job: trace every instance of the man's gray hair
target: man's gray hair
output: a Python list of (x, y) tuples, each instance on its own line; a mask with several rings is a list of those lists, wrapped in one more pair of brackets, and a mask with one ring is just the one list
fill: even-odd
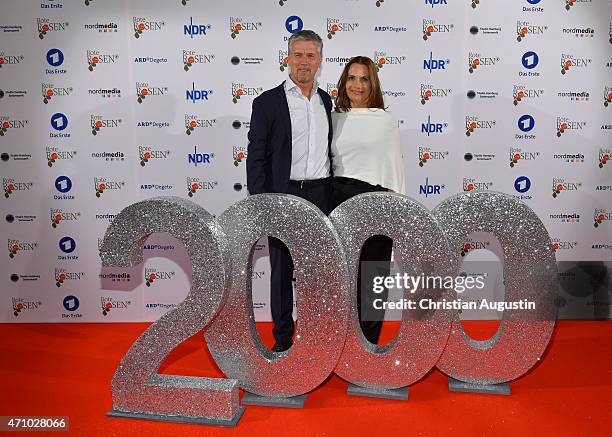
[(288, 52), (291, 53), (293, 43), (296, 41), (312, 41), (318, 44), (319, 51), (318, 49), (319, 55), (322, 55), (323, 42), (320, 36), (315, 32), (311, 30), (303, 30), (292, 34), (288, 41)]

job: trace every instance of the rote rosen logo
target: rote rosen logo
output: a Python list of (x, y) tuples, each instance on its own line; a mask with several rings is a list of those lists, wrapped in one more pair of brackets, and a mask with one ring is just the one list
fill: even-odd
[(90, 114), (90, 122), (91, 132), (93, 136), (97, 135), (102, 129), (111, 128), (117, 128), (122, 123), (122, 119), (107, 119), (100, 115), (96, 115)]
[(4, 51), (0, 49), (0, 69), (5, 66), (10, 65), (16, 65), (20, 63), (24, 60), (24, 56), (22, 55), (16, 55), (8, 54)]
[(432, 85), (428, 84), (420, 84), (420, 101), (423, 106), (431, 99), (436, 98), (443, 98), (447, 97), (453, 91), (449, 88), (436, 88)]
[(500, 57), (484, 57), (481, 53), (477, 52), (472, 52), (470, 51), (468, 55), (468, 70), (470, 74), (474, 73), (478, 67), (485, 67), (494, 66), (500, 61)]
[(523, 21), (519, 20), (516, 25), (517, 41), (521, 42), (523, 38), (527, 37), (529, 35), (540, 35), (544, 33), (548, 28), (548, 26), (533, 25), (528, 21)]
[(52, 100), (53, 97), (58, 96), (69, 96), (73, 91), (73, 87), (57, 87), (53, 85), (55, 84), (49, 83), (42, 83), (41, 87), (43, 88), (41, 92), (44, 104), (48, 104), (48, 102)]
[(349, 31), (350, 32), (355, 31), (359, 27), (359, 23), (356, 22), (352, 23), (343, 22), (341, 19), (335, 18), (327, 18), (327, 24), (326, 28), (328, 33), (327, 34), (327, 38), (331, 40), (338, 32), (345, 32)]
[(419, 147), (418, 151), (419, 165), (421, 167), (432, 160), (443, 160), (447, 158), (450, 152), (446, 151), (439, 151), (433, 150), (429, 147)]
[(245, 161), (245, 160), (247, 156), (247, 147), (239, 146), (234, 146), (233, 149), (233, 156), (234, 166), (238, 167), (241, 162)]
[(168, 87), (164, 87), (154, 86), (150, 85), (149, 82), (136, 82), (136, 86), (137, 100), (139, 104), (143, 103), (147, 96), (161, 96), (168, 92)]
[(11, 117), (5, 116), (0, 116), (0, 136), (4, 136), (10, 129), (23, 129), (29, 124), (29, 120), (13, 120), (9, 118)]
[(598, 167), (600, 168), (604, 168), (604, 167), (610, 159), (612, 155), (612, 149), (608, 148), (601, 148), (599, 149), (598, 158), (598, 162), (599, 160)]
[(466, 239), (461, 247), (460, 256), (465, 257), (470, 251), (477, 250), (487, 249), (490, 245), (490, 241), (479, 241), (471, 239)]
[(121, 190), (125, 185), (125, 181), (115, 181), (105, 177), (94, 177), (94, 183), (95, 193), (96, 197), (100, 198), (103, 193), (108, 190)]
[(281, 72), (284, 72), (287, 67), (288, 69), (288, 51), (286, 50), (279, 50), (279, 67)]
[(230, 24), (231, 38), (234, 39), (241, 33), (239, 32), (248, 31), (255, 31), (259, 30), (262, 26), (262, 22), (255, 22), (246, 20), (240, 17), (230, 17)]
[(595, 208), (594, 211), (594, 227), (597, 228), (605, 222), (610, 223), (612, 222), (612, 210), (608, 209)]
[(587, 125), (587, 121), (573, 121), (567, 117), (557, 117), (557, 131), (556, 133), (557, 137), (561, 137), (566, 131), (571, 130), (581, 130)]
[(566, 11), (570, 11), (572, 8), (576, 3), (590, 3), (593, 1), (591, 0), (565, 0), (565, 7)]
[(33, 186), (33, 182), (22, 182), (18, 181), (13, 178), (2, 178), (3, 182), (4, 198), (8, 198), (16, 192), (25, 191), (29, 191)]
[(474, 178), (463, 178), (463, 192), (469, 192), (475, 190), (488, 190), (492, 188), (494, 182), (486, 182), (480, 181)]
[(50, 32), (64, 31), (69, 24), (68, 22), (54, 22), (50, 20), (52, 19), (46, 18), (37, 18), (36, 20), (37, 24), (37, 28), (39, 39), (43, 40), (45, 36)]
[(544, 89), (529, 89), (522, 85), (514, 85), (513, 92), (513, 105), (517, 106), (519, 102), (520, 102), (524, 99), (534, 99), (539, 98), (544, 93)]
[(215, 58), (215, 54), (209, 54), (199, 53), (194, 50), (182, 50), (183, 69), (188, 72), (192, 66), (197, 65), (211, 63)]
[(263, 87), (248, 87), (241, 83), (236, 83), (232, 82), (232, 100), (234, 104), (237, 104), (240, 99), (244, 96), (248, 96), (255, 97), (260, 95), (263, 90)]
[(423, 40), (427, 41), (432, 35), (442, 33), (448, 33), (454, 28), (454, 24), (437, 24), (436, 20), (430, 19), (422, 19), (422, 34)]
[(326, 88), (327, 92), (330, 96), (333, 99), (337, 99), (338, 95), (337, 84), (331, 83), (327, 83)]
[(191, 135), (195, 129), (200, 128), (207, 128), (211, 127), (216, 124), (216, 119), (202, 119), (196, 115), (190, 114), (185, 114), (185, 126), (187, 135)]
[(72, 280), (80, 280), (86, 274), (83, 272), (70, 272), (63, 268), (55, 268), (55, 272), (54, 275), (56, 287), (60, 288), (64, 283), (65, 281)]
[(476, 116), (466, 116), (465, 122), (466, 132), (466, 136), (470, 137), (474, 133), (475, 133), (477, 129), (489, 129), (493, 128), (496, 124), (496, 120), (481, 120)]
[(379, 71), (386, 65), (400, 65), (406, 60), (406, 56), (393, 56), (389, 54), (385, 51), (375, 51), (374, 56), (375, 63)]
[(193, 197), (198, 191), (207, 190), (214, 190), (218, 185), (218, 181), (205, 181), (198, 177), (189, 177), (186, 179), (187, 183), (188, 193), (187, 193), (189, 197)]
[(12, 260), (19, 252), (29, 251), (33, 251), (37, 248), (38, 244), (37, 242), (28, 242), (17, 239), (8, 239), (8, 246), (9, 256)]
[(524, 152), (521, 148), (515, 147), (517, 148), (510, 148), (509, 156), (510, 164), (509, 164), (511, 168), (515, 167), (519, 162), (532, 161), (536, 159), (540, 156), (540, 152)]
[(119, 54), (108, 54), (104, 53), (99, 50), (95, 49), (87, 49), (86, 55), (87, 59), (88, 69), (91, 73), (95, 70), (98, 65), (111, 64), (115, 63), (119, 58)]
[(571, 69), (580, 68), (586, 68), (592, 63), (592, 59), (588, 58), (578, 58), (571, 54), (562, 54), (560, 63), (561, 65), (561, 74), (564, 75)]
[(170, 150), (158, 150), (154, 149), (150, 146), (139, 146), (139, 150), (140, 164), (144, 168), (148, 162), (152, 160), (167, 159), (170, 154)]
[(557, 198), (563, 192), (571, 191), (575, 191), (579, 190), (583, 183), (577, 182), (568, 182), (566, 178), (552, 178), (552, 197)]
[(609, 105), (612, 101), (612, 87), (605, 86), (604, 91), (604, 107), (608, 107)]
[(42, 305), (42, 301), (27, 301), (22, 298), (18, 297), (11, 297), (12, 301), (13, 311), (14, 316), (17, 317), (22, 313), (20, 312), (27, 310), (38, 309)]
[(81, 212), (76, 212), (64, 211), (63, 209), (51, 208), (50, 211), (50, 216), (51, 224), (52, 228), (56, 228), (63, 222), (70, 221), (74, 221), (78, 220), (81, 216)]
[(135, 32), (134, 35), (137, 40), (145, 31), (149, 32), (150, 31), (159, 31), (163, 29), (165, 25), (165, 21), (152, 21), (145, 18), (139, 17), (133, 17), (133, 27)]
[(47, 166), (51, 167), (59, 160), (71, 160), (75, 158), (77, 151), (75, 150), (70, 151), (66, 150), (59, 149), (58, 147), (51, 147), (47, 146), (46, 148)]

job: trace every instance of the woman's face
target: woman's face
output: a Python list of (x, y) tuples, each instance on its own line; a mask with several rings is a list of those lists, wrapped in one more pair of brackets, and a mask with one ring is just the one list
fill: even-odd
[(367, 108), (366, 103), (371, 91), (371, 84), (368, 69), (365, 65), (355, 63), (350, 66), (346, 83), (346, 91), (351, 104), (351, 108)]

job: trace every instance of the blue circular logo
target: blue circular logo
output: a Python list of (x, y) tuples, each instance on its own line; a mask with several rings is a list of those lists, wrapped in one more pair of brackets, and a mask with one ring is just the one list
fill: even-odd
[(68, 119), (64, 114), (60, 113), (56, 113), (51, 116), (51, 117), (50, 121), (51, 125), (55, 130), (60, 131), (61, 131), (67, 128), (68, 124)]
[(56, 48), (53, 48), (48, 51), (46, 55), (46, 59), (49, 65), (53, 66), (54, 67), (58, 67), (63, 64), (64, 60), (64, 55), (62, 51)]
[(63, 300), (63, 306), (65, 310), (72, 312), (78, 310), (78, 309), (80, 305), (79, 299), (75, 296), (71, 295), (67, 295)]
[(519, 193), (524, 193), (530, 190), (531, 186), (531, 182), (529, 178), (525, 176), (519, 176), (514, 182), (514, 186), (515, 190)]
[(66, 193), (70, 191), (72, 187), (72, 183), (71, 179), (67, 176), (58, 176), (55, 181), (54, 185), (57, 190), (58, 191), (62, 193)]
[(521, 59), (521, 62), (524, 68), (528, 69), (532, 69), (536, 67), (538, 65), (539, 61), (539, 57), (536, 52), (530, 51), (524, 53)]
[(59, 241), (59, 249), (63, 252), (67, 254), (72, 253), (76, 248), (76, 241), (72, 238), (68, 236), (64, 236), (66, 237), (62, 237)]
[(520, 117), (517, 124), (519, 129), (523, 132), (527, 132), (531, 131), (534, 127), (535, 126), (535, 122), (534, 118), (530, 115), (526, 114)]
[(303, 27), (303, 23), (302, 19), (298, 16), (294, 15), (287, 18), (285, 22), (285, 27), (288, 32), (293, 34), (294, 33), (301, 31)]
[(527, 0), (528, 3), (534, 5), (534, 4), (538, 4), (541, 0)]

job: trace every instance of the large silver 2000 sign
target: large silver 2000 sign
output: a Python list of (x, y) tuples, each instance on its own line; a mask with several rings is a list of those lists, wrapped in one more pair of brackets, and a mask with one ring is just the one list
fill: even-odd
[[(502, 193), (475, 193), (460, 194), (443, 201), (432, 213), (409, 197), (388, 193), (368, 193), (351, 198), (334, 210), (328, 218), (306, 200), (287, 195), (265, 194), (248, 197), (227, 209), (217, 220), (197, 204), (175, 197), (160, 197), (133, 204), (118, 214), (106, 232), (101, 251), (103, 266), (128, 267), (142, 262), (142, 244), (151, 233), (166, 232), (184, 243), (192, 265), (192, 286), (184, 301), (149, 327), (133, 344), (120, 363), (112, 381), (113, 416), (226, 425), (236, 424), (244, 409), (239, 405), (238, 388), (269, 398), (287, 398), (307, 393), (322, 383), (332, 371), (353, 384), (369, 390), (390, 390), (412, 385), (435, 366), (455, 380), (477, 385), (498, 384), (521, 377), (539, 361), (550, 339), (556, 318), (554, 299), (558, 289), (557, 268), (549, 236), (541, 221), (528, 206)], [(360, 330), (357, 310), (356, 281), (361, 247), (368, 237), (380, 234), (392, 238), (402, 274), (417, 275), (426, 272), (444, 277), (458, 274), (459, 260), (450, 248), (459, 247), (472, 232), (489, 232), (499, 240), (503, 249), (507, 301), (527, 299), (536, 303), (536, 310), (506, 310), (498, 332), (488, 341), (474, 341), (464, 332), (457, 313), (447, 309), (425, 310), (410, 318), (405, 310), (397, 337), (385, 347), (369, 344)], [(287, 245), (294, 259), (299, 322), (293, 347), (288, 352), (274, 353), (265, 347), (257, 334), (252, 307), (251, 278), (251, 256), (255, 242), (264, 235), (279, 238)], [(157, 374), (162, 361), (176, 346), (202, 329), (214, 360), (229, 379), (193, 377)], [(454, 299), (453, 289), (423, 290), (423, 297), (436, 301)]]

